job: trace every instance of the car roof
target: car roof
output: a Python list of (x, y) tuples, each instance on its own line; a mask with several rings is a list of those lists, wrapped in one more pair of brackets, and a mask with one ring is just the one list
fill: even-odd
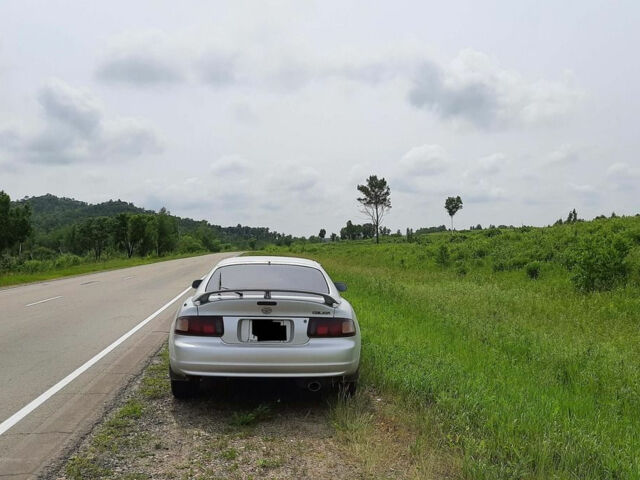
[(294, 265), (318, 268), (322, 268), (318, 262), (304, 258), (279, 256), (239, 256), (237, 257), (231, 257), (220, 261), (217, 265), (219, 267), (223, 266), (236, 265), (259, 264), (265, 264)]

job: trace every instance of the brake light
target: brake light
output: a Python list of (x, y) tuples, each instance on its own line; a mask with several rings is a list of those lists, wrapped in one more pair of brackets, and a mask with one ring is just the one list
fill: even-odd
[(221, 336), (224, 332), (223, 320), (221, 316), (181, 316), (176, 319), (175, 333), (183, 335), (210, 336)]
[(343, 337), (354, 336), (356, 332), (355, 325), (352, 319), (342, 318), (333, 318), (311, 317), (309, 321), (307, 332), (308, 337)]

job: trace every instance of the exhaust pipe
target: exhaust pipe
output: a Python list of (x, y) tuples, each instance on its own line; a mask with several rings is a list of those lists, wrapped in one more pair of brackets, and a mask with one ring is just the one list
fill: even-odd
[(311, 381), (307, 383), (307, 389), (311, 392), (318, 392), (321, 388), (322, 386), (320, 382), (316, 381)]

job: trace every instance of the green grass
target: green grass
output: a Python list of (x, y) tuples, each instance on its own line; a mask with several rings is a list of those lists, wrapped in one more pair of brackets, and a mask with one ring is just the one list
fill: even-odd
[[(580, 293), (571, 281), (571, 274), (560, 260), (570, 253), (572, 241), (542, 262), (538, 279), (530, 279), (524, 268), (529, 262), (541, 260), (525, 248), (527, 232), (497, 241), (478, 235), (455, 236), (435, 235), (420, 244), (390, 243), (380, 245), (349, 243), (297, 246), (286, 249), (270, 249), (265, 253), (307, 256), (319, 260), (335, 280), (348, 282), (349, 289), (345, 294), (357, 311), (363, 334), (362, 382), (406, 399), (406, 409), (429, 406), (442, 429), (440, 442), (463, 452), (463, 476), (472, 479), (640, 479), (640, 291), (633, 281), (606, 292)], [(586, 224), (576, 235), (564, 228), (548, 229), (530, 235), (548, 237), (550, 244), (566, 238), (595, 234)], [(481, 256), (464, 256), (459, 253), (473, 250), (481, 241), (486, 249)], [(450, 261), (437, 260), (442, 243), (450, 250)], [(515, 263), (520, 266), (495, 269), (496, 262)], [(549, 245), (541, 240), (530, 245), (543, 251)], [(639, 220), (633, 218), (628, 227), (636, 228)], [(513, 262), (521, 254), (528, 258)]]
[(251, 426), (270, 418), (272, 413), (269, 405), (263, 404), (248, 412), (235, 412), (234, 411), (228, 423), (233, 426)]
[(14, 272), (0, 273), (0, 287), (49, 280), (64, 277), (102, 271), (118, 269), (189, 257), (207, 254), (205, 253), (199, 253), (197, 254), (181, 254), (169, 255), (161, 257), (145, 257), (117, 258), (101, 261), (91, 261), (61, 268), (49, 268), (45, 270), (31, 273), (19, 272)]

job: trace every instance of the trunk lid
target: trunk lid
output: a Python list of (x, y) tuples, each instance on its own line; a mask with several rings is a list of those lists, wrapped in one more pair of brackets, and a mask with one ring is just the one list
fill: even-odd
[[(273, 346), (274, 345), (299, 345), (308, 342), (307, 330), (309, 317), (333, 317), (335, 313), (335, 308), (327, 306), (321, 299), (314, 297), (274, 295), (270, 299), (266, 299), (261, 295), (252, 296), (246, 295), (241, 298), (232, 294), (218, 297), (213, 295), (208, 303), (198, 306), (198, 315), (217, 315), (223, 317), (224, 325), (224, 332), (222, 339), (225, 343)], [(260, 340), (260, 331), (271, 329), (264, 324), (253, 326), (253, 322), (278, 322), (273, 324), (274, 331), (281, 328), (286, 332), (286, 340)]]

